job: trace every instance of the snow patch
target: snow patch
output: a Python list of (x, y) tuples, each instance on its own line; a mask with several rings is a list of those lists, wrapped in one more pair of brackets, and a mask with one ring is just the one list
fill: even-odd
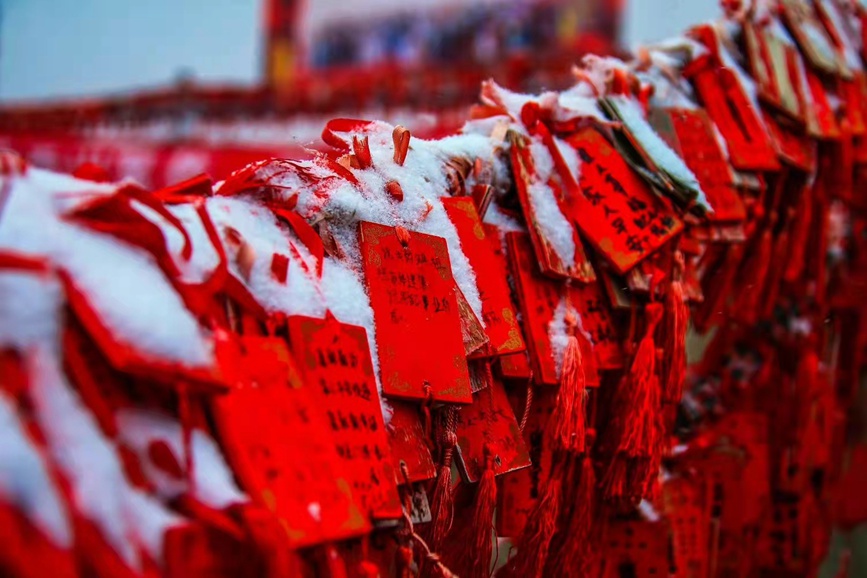
[(0, 437), (4, 441), (0, 446), (0, 496), (3, 500), (16, 506), (54, 543), (64, 549), (72, 546), (72, 528), (62, 500), (50, 476), (43, 457), (37, 448), (26, 436), (24, 427), (5, 395), (0, 394)]

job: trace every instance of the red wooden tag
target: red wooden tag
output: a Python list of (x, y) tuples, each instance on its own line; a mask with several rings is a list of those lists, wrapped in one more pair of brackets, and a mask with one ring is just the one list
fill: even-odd
[(602, 578), (622, 578), (626, 576), (637, 578), (656, 578), (669, 575), (669, 530), (666, 524), (661, 522), (655, 523), (631, 521), (612, 522), (607, 531), (602, 549)]
[(790, 53), (797, 53), (795, 48), (786, 44), (775, 34), (767, 28), (747, 21), (743, 26), (750, 69), (758, 87), (759, 98), (777, 111), (795, 120), (803, 122), (803, 111), (794, 86), (800, 79), (793, 78), (789, 65)]
[(763, 112), (765, 123), (768, 128), (768, 132), (780, 158), (785, 164), (806, 172), (813, 172), (817, 161), (817, 153), (814, 141), (805, 135), (796, 131), (785, 123), (778, 121), (769, 113)]
[(666, 518), (672, 526), (672, 551), (676, 574), (677, 578), (703, 578), (707, 576), (708, 556), (708, 545), (710, 541), (710, 487), (702, 477), (688, 478), (678, 477), (666, 481), (663, 487), (663, 505)]
[(851, 80), (842, 80), (838, 83), (839, 97), (843, 99), (845, 103), (844, 110), (849, 123), (849, 129), (851, 134), (860, 136), (864, 134), (867, 129), (867, 121), (865, 121), (865, 113), (862, 107), (865, 94), (864, 86), (867, 81), (867, 75), (863, 72), (856, 72)]
[(620, 274), (625, 273), (682, 229), (683, 224), (669, 204), (652, 193), (644, 181), (632, 169), (601, 133), (589, 127), (577, 133), (568, 140), (577, 150), (582, 162), (579, 184), (582, 194), (571, 199), (568, 214), (589, 240)]
[(601, 275), (601, 284), (607, 297), (612, 306), (613, 310), (624, 312), (631, 310), (633, 301), (632, 291), (628, 284), (623, 277), (616, 276), (611, 272), (609, 267), (606, 266)]
[(490, 292), (481, 288), (482, 294), (484, 321), (492, 327), (488, 328), (491, 341), (498, 355), (503, 355), (526, 350), (526, 345), (517, 318), (517, 309), (512, 297), (512, 292), (507, 280), (508, 267), (507, 260), (499, 230), (496, 226), (484, 224), (486, 238), (492, 250), (494, 267), (490, 274), (502, 280), (502, 291)]
[(829, 101), (827, 92), (820, 78), (813, 72), (808, 69), (807, 74), (808, 87), (810, 92), (809, 99), (810, 105), (807, 111), (807, 120), (808, 130), (810, 134), (819, 138), (835, 139), (840, 137), (840, 131), (835, 112)]
[(385, 395), (426, 400), (431, 396), (438, 402), (468, 403), (472, 401), (466, 358), (462, 341), (460, 314), (454, 290), (455, 284), (451, 273), (446, 241), (442, 238), (413, 232), (408, 233), (408, 243), (403, 245), (394, 228), (364, 221), (360, 225), (360, 242), (364, 269), (374, 313), (382, 387)]
[(731, 484), (741, 484), (738, 492), (737, 505), (733, 504), (723, 513), (725, 522), (732, 520), (731, 525), (748, 525), (757, 524), (766, 510), (770, 501), (771, 489), (769, 484), (770, 476), (770, 461), (768, 439), (768, 417), (761, 413), (737, 411), (725, 416), (718, 424), (720, 433), (745, 452), (746, 458), (743, 464), (743, 469), (737, 479), (731, 480)]
[[(567, 287), (536, 272), (529, 241), (524, 233), (508, 233), (506, 237), (519, 300), (524, 318), (524, 328), (527, 332), (531, 366), (536, 383), (547, 385), (559, 384), (549, 328), (561, 303), (573, 308), (581, 317), (581, 325), (593, 341), (589, 342), (582, 334), (577, 337), (584, 359), (584, 370), (588, 388), (600, 385), (597, 369), (615, 369), (623, 366), (622, 351), (607, 302), (597, 281), (573, 287)], [(500, 359), (501, 370), (505, 378), (530, 379), (518, 360), (511, 356)]]
[(530, 199), (530, 188), (535, 185), (551, 187), (560, 210), (568, 217), (566, 200), (560, 186), (553, 179), (545, 183), (539, 182), (527, 140), (522, 138), (516, 138), (512, 145), (512, 167), (519, 201), (524, 215), (528, 223), (529, 234), (542, 273), (548, 276), (559, 278), (570, 278), (580, 282), (587, 282), (596, 278), (594, 270), (585, 253), (577, 232), (573, 230), (572, 235), (575, 245), (574, 266), (569, 266), (561, 260), (541, 230), (537, 216)]
[(457, 433), (459, 464), (465, 480), (471, 483), (478, 481), (484, 472), (485, 464), (485, 445), (492, 452), (495, 474), (498, 475), (531, 466), (530, 457), (511, 406), (502, 383), (495, 379), (488, 387), (474, 394), (474, 402), (458, 411)]
[(506, 235), (509, 254), (523, 318), (523, 326), (526, 333), (531, 365), (535, 381), (540, 384), (555, 385), (559, 383), (555, 365), (549, 332), (549, 326), (554, 318), (556, 309), (566, 295), (564, 286), (560, 283), (544, 276), (537, 269), (529, 237), (524, 233), (511, 232)]
[(515, 308), (512, 302), (506, 277), (506, 266), (496, 227), (485, 228), (470, 197), (449, 197), (441, 199), (447, 214), (457, 230), (462, 248), (475, 272), (482, 305), (482, 312), (485, 330), (495, 353), (499, 355), (521, 351), (526, 348), (518, 324)]
[[(618, 369), (623, 366), (624, 358), (620, 337), (606, 297), (598, 281), (581, 286), (572, 286), (568, 289), (570, 303), (580, 316), (581, 326), (592, 340), (592, 357), (595, 361), (594, 365), (599, 369), (606, 370)], [(598, 377), (593, 384), (589, 379), (587, 386), (597, 386), (598, 382)], [(586, 376), (590, 377), (591, 373), (585, 369)], [(584, 346), (583, 339), (578, 340)]]
[(405, 483), (401, 471), (401, 463), (405, 464), (409, 481), (413, 483), (434, 478), (436, 474), (436, 467), (432, 457), (425, 432), (419, 416), (418, 406), (405, 402), (393, 400), (389, 402), (392, 409), (392, 416), (387, 428), (395, 467), (399, 475), (398, 479), (400, 484)]
[(796, 572), (801, 569), (798, 564), (803, 562), (802, 554), (803, 542), (803, 537), (799, 527), (803, 515), (802, 510), (804, 499), (800, 497), (793, 498), (781, 496), (774, 500), (771, 512), (764, 519), (759, 538), (756, 556), (758, 564), (766, 568), (772, 568), (782, 571)]
[(243, 364), (229, 363), (225, 370), (228, 375), (235, 374), (236, 382), (243, 384), (226, 395), (213, 398), (213, 411), (220, 438), (236, 476), (253, 500), (271, 510), (279, 520), (292, 546), (299, 547), (361, 535), (370, 530), (370, 524), (355, 502), (350, 485), (341, 470), (342, 463), (335, 450), (335, 442), (317, 406), (302, 385), (301, 378), (284, 342), (276, 338), (240, 337), (238, 343), (243, 355)]
[(709, 115), (719, 129), (726, 141), (732, 165), (739, 170), (748, 171), (772, 171), (780, 169), (775, 153), (755, 109), (744, 91), (736, 74), (731, 70), (722, 67), (708, 66), (697, 71), (691, 79)]
[(325, 320), (292, 315), (287, 321), (290, 342), (293, 352), (300, 364), (312, 399), (327, 417), (338, 456), (343, 463), (343, 470), (363, 511), (370, 512), (374, 519), (400, 518), (401, 506), (396, 483), (396, 477), (372, 365), (366, 332), (364, 328), (341, 323), (333, 318)]
[(486, 333), (481, 321), (477, 316), (460, 288), (456, 284), (454, 288), (454, 293), (459, 313), (462, 339), (465, 357), (474, 359), (486, 357), (488, 356), (490, 341)]
[[(542, 453), (544, 430), (555, 404), (557, 392), (552, 388), (536, 389), (528, 420), (523, 432), (523, 437), (533, 466), (506, 474), (500, 478), (501, 484), (498, 494), (498, 504), (496, 512), (496, 525), (497, 535), (501, 537), (514, 537), (520, 535), (528, 516), (540, 494), (540, 479), (542, 474), (540, 466), (543, 462)], [(525, 403), (523, 394), (512, 398), (513, 407), (519, 408), (518, 412), (523, 411)]]
[(811, 66), (821, 73), (828, 75), (836, 75), (841, 73), (845, 66), (837, 54), (828, 33), (817, 15), (812, 3), (802, 0), (781, 0), (780, 4), (782, 16), (795, 41)]
[(506, 380), (516, 380), (523, 381), (532, 378), (532, 373), (529, 360), (529, 356), (527, 352), (519, 352), (519, 353), (504, 355), (499, 358), (499, 367), (501, 377)]
[(696, 176), (713, 210), (707, 216), (710, 221), (717, 222), (743, 221), (746, 217), (746, 209), (736, 189), (731, 169), (717, 140), (713, 125), (704, 110), (674, 109), (658, 110), (651, 114), (652, 125), (673, 149), (681, 156), (688, 167)]

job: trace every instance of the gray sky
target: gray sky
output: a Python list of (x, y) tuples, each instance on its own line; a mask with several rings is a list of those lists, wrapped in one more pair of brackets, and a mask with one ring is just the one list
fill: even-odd
[[(180, 70), (190, 70), (199, 81), (253, 84), (261, 78), (261, 26), (263, 0), (0, 0), (2, 19), (0, 23), (0, 98), (4, 101), (92, 95), (162, 85), (173, 81)], [(689, 25), (715, 17), (718, 0), (627, 0), (628, 7), (624, 25), (624, 42), (629, 46), (661, 39), (680, 32)], [(357, 3), (344, 0), (310, 0), (308, 19), (314, 26), (335, 15), (344, 15), (348, 8), (361, 6), (366, 14), (387, 10), (390, 4), (405, 5), (405, 0), (369, 0)], [(460, 3), (469, 0), (415, 0), (414, 5), (441, 5), (445, 2)], [(503, 0), (471, 0), (493, 2)]]

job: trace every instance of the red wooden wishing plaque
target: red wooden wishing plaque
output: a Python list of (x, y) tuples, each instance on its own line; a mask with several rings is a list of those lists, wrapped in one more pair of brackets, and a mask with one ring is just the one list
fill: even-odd
[[(570, 304), (580, 316), (581, 326), (592, 340), (592, 352), (595, 357), (595, 364), (598, 369), (608, 370), (621, 368), (624, 363), (624, 356), (620, 336), (613, 318), (612, 312), (602, 287), (598, 281), (581, 286), (573, 286), (568, 289)], [(591, 381), (591, 374), (587, 372), (588, 386), (598, 385), (598, 379)], [(581, 353), (586, 353), (583, 348)]]
[(476, 315), (474, 311), (460, 288), (455, 284), (454, 293), (458, 308), (463, 346), (465, 356), (470, 359), (484, 358), (488, 356), (490, 341), (480, 319)]
[(844, 72), (848, 73), (844, 61), (836, 54), (830, 35), (821, 22), (812, 2), (805, 0), (782, 0), (780, 4), (782, 16), (806, 60), (813, 67), (825, 75), (836, 75)]
[(732, 70), (710, 64), (699, 69), (692, 74), (692, 81), (707, 111), (726, 141), (732, 165), (739, 170), (748, 171), (770, 171), (780, 169), (776, 155), (753, 106), (743, 89), (737, 76)]
[(570, 278), (580, 282), (590, 281), (596, 278), (595, 272), (586, 255), (576, 231), (571, 231), (575, 246), (574, 265), (570, 267), (562, 261), (542, 231), (533, 204), (530, 200), (531, 190), (534, 186), (550, 187), (561, 211), (565, 213), (566, 203), (562, 188), (553, 178), (546, 182), (540, 181), (536, 172), (532, 156), (526, 139), (518, 137), (513, 140), (511, 151), (512, 166), (518, 197), (524, 214), (528, 222), (528, 229), (539, 266), (543, 274), (558, 278)]
[(817, 152), (814, 141), (805, 135), (797, 132), (785, 124), (777, 120), (772, 114), (765, 112), (763, 115), (768, 132), (780, 158), (785, 164), (806, 172), (811, 172), (815, 167), (817, 160)]
[[(622, 351), (607, 303), (598, 282), (567, 287), (536, 272), (529, 240), (525, 234), (513, 232), (506, 234), (526, 330), (529, 336), (530, 360), (537, 384), (555, 385), (559, 383), (549, 329), (557, 308), (561, 303), (570, 307), (580, 316), (583, 329), (588, 333), (590, 340), (579, 332), (577, 336), (584, 359), (585, 378), (587, 387), (595, 387), (599, 385), (597, 369), (614, 369), (622, 366)], [(505, 378), (528, 378), (522, 372), (521, 360), (512, 355), (501, 358), (501, 370)]]
[(710, 221), (719, 222), (743, 221), (746, 217), (746, 210), (744, 204), (737, 191), (731, 169), (717, 140), (713, 125), (704, 110), (674, 109), (657, 109), (650, 115), (653, 126), (672, 148), (681, 156), (688, 167), (696, 176), (707, 199), (714, 210), (707, 215)]
[(804, 118), (802, 104), (799, 100), (795, 87), (800, 81), (799, 74), (796, 68), (790, 64), (790, 60), (798, 57), (796, 49), (786, 43), (768, 28), (752, 23), (744, 23), (746, 51), (752, 74), (756, 81), (759, 98), (773, 108), (797, 121), (803, 122)]
[(532, 378), (532, 373), (530, 365), (528, 351), (505, 355), (498, 358), (500, 375), (503, 379), (510, 380), (526, 380)]
[(655, 578), (669, 575), (669, 529), (665, 523), (660, 522), (656, 523), (633, 521), (611, 522), (607, 530), (602, 548), (602, 578), (620, 578), (626, 576), (637, 578)]
[(252, 498), (275, 514), (294, 548), (357, 536), (368, 532), (371, 524), (355, 502), (351, 487), (344, 475), (335, 448), (335, 442), (317, 407), (302, 384), (299, 373), (284, 342), (277, 338), (240, 337), (236, 345), (244, 350), (243, 357), (233, 354), (231, 343), (218, 355), (226, 373), (238, 386), (229, 393), (212, 399), (213, 410), (220, 439), (239, 481)]
[(378, 519), (400, 517), (402, 512), (393, 463), (372, 365), (365, 328), (341, 323), (335, 319), (320, 319), (298, 316), (288, 317), (287, 324), (292, 350), (301, 366), (311, 397), (327, 417), (326, 424), (330, 427), (338, 457), (343, 462), (343, 470), (363, 511)]
[(549, 325), (554, 318), (556, 309), (565, 295), (565, 289), (563, 284), (544, 276), (538, 271), (529, 238), (525, 233), (509, 232), (506, 236), (511, 265), (521, 308), (530, 356), (530, 361), (536, 383), (554, 385), (559, 383), (555, 365), (549, 332)]
[(683, 228), (683, 224), (669, 204), (655, 195), (600, 132), (592, 128), (587, 128), (570, 137), (569, 141), (576, 149), (583, 163), (579, 183), (581, 194), (571, 199), (568, 214), (587, 238), (619, 273), (623, 274), (666, 242)]
[(841, 135), (836, 115), (821, 80), (814, 72), (807, 70), (806, 75), (809, 91), (809, 106), (806, 107), (808, 132), (814, 137), (826, 139), (838, 139)]
[[(517, 309), (507, 279), (508, 265), (503, 243), (502, 244), (499, 230), (496, 226), (484, 224), (486, 238), (491, 248), (494, 259), (494, 267), (491, 274), (497, 278), (506, 292), (489, 293), (484, 289), (482, 295), (484, 321), (497, 328), (496, 333), (497, 341), (492, 337), (492, 343), (498, 355), (505, 355), (516, 352), (526, 351), (526, 345), (517, 318)], [(508, 326), (508, 333), (504, 330)]]
[(678, 578), (702, 578), (707, 576), (708, 552), (711, 516), (711, 486), (704, 478), (698, 477), (690, 478), (676, 477), (666, 481), (663, 486), (662, 503), (666, 517), (671, 525), (672, 543), (672, 556)]
[(373, 307), (383, 392), (389, 396), (416, 399), (432, 398), (438, 402), (470, 403), (472, 399), (467, 365), (462, 338), (460, 316), (446, 243), (443, 238), (408, 231), (406, 246), (401, 242), (394, 228), (363, 221), (360, 225), (360, 241), (364, 271)]
[[(521, 335), (514, 305), (511, 300), (509, 289), (506, 279), (506, 267), (496, 227), (489, 234), (482, 222), (471, 197), (448, 197), (441, 200), (449, 218), (456, 228), (462, 249), (474, 270), (482, 304), (482, 314), (485, 325), (485, 331), (496, 354), (500, 355), (524, 350), (526, 346)], [(499, 249), (499, 255), (494, 252)]]
[(485, 447), (491, 452), (495, 474), (498, 475), (531, 466), (530, 458), (519, 427), (502, 383), (495, 379), (486, 388), (475, 393), (473, 403), (461, 409), (458, 413), (457, 435), (459, 463), (464, 478), (471, 483), (478, 481), (484, 473), (486, 460)]
[(400, 484), (406, 483), (401, 472), (401, 464), (406, 465), (407, 475), (411, 483), (431, 479), (436, 476), (436, 467), (431, 454), (420, 417), (418, 407), (413, 404), (392, 399), (389, 403), (392, 409), (392, 417), (387, 427), (395, 466), (398, 473), (398, 480)]

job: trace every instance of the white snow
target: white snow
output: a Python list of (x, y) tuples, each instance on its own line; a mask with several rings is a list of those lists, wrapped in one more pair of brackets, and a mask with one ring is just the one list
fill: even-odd
[(52, 343), (56, 338), (56, 324), (60, 314), (60, 287), (56, 280), (52, 277), (31, 272), (18, 272), (10, 270), (0, 270), (0, 345), (23, 351), (33, 345), (40, 343)]
[(175, 264), (180, 271), (180, 280), (191, 284), (204, 282), (219, 264), (219, 255), (208, 236), (201, 219), (192, 204), (175, 205), (166, 207), (174, 216), (180, 220), (190, 238), (192, 246), (192, 255), (190, 259), (184, 259), (182, 255), (184, 244), (184, 237), (180, 231), (163, 217), (150, 208), (134, 200), (133, 207), (146, 218), (160, 227), (166, 240), (167, 246)]
[(563, 214), (552, 189), (547, 183), (537, 181), (529, 186), (528, 195), (535, 218), (536, 223), (541, 232), (561, 261), (567, 267), (574, 267), (576, 248), (573, 226)]
[(607, 120), (598, 105), (598, 100), (593, 96), (587, 94), (586, 85), (580, 83), (560, 93), (558, 101), (559, 106), (554, 110), (554, 119), (560, 121), (567, 121), (577, 117), (586, 117), (605, 122)]
[(522, 107), (529, 103), (536, 103), (543, 109), (551, 112), (554, 120), (564, 122), (579, 118), (590, 118), (604, 122), (607, 120), (598, 105), (597, 99), (594, 95), (595, 86), (592, 90), (586, 82), (579, 82), (568, 89), (561, 92), (545, 92), (539, 95), (522, 94), (511, 91), (491, 81), (487, 81), (482, 84), (481, 99), (485, 104), (504, 108), (514, 122), (510, 128), (526, 134), (525, 128), (520, 124)]
[[(154, 357), (191, 366), (210, 365), (212, 357), (210, 346), (196, 321), (150, 255), (111, 236), (97, 233), (62, 219), (59, 210), (89, 197), (92, 191), (102, 194), (113, 189), (31, 168), (25, 177), (14, 178), (0, 227), (0, 247), (47, 258), (58, 267), (68, 272), (76, 285), (86, 295), (91, 306), (95, 308), (103, 322), (118, 340)], [(16, 320), (15, 327), (23, 324)]]
[[(568, 267), (574, 267), (576, 250), (574, 227), (564, 215), (548, 181), (555, 173), (553, 160), (547, 148), (539, 140), (534, 140), (529, 147), (533, 159), (537, 179), (528, 186), (528, 196), (535, 219), (539, 229), (563, 264)], [(577, 182), (580, 169), (577, 155), (573, 149), (570, 156), (564, 157), (574, 168), (573, 176)], [(556, 143), (561, 152), (570, 147), (564, 143)]]
[(107, 541), (131, 568), (141, 568), (137, 547), (142, 547), (157, 561), (162, 561), (162, 544), (160, 538), (170, 526), (180, 522), (181, 518), (169, 512), (158, 502), (140, 493), (128, 484), (118, 457), (112, 445), (101, 433), (93, 418), (80, 403), (66, 381), (59, 363), (58, 351), (39, 345), (31, 350), (27, 367), (32, 380), (31, 389), (36, 416), (44, 431), (53, 458), (69, 479), (76, 508), (97, 525)]
[(548, 333), (555, 366), (556, 374), (559, 378), (561, 374), (564, 354), (569, 338), (566, 322), (566, 315), (570, 308), (567, 297), (561, 297), (560, 301), (554, 312), (554, 316), (548, 326)]
[(689, 82), (680, 75), (682, 68), (696, 57), (708, 51), (702, 45), (682, 36), (662, 45), (648, 49), (651, 64), (648, 70), (635, 74), (642, 83), (651, 85), (655, 88), (650, 99), (650, 107), (655, 108), (669, 108), (673, 107), (691, 109), (699, 109), (692, 87)]
[(507, 232), (525, 232), (524, 227), (513, 217), (504, 213), (497, 203), (492, 202), (489, 206), (487, 211), (483, 220), (483, 223), (495, 225), (499, 230), (501, 235)]
[(843, 55), (847, 66), (853, 71), (861, 71), (865, 69), (859, 53), (860, 49), (860, 36), (852, 28), (852, 24), (856, 23), (858, 19), (850, 18), (846, 18), (841, 12), (841, 6), (836, 2), (832, 0), (817, 0), (823, 7), (839, 37), (843, 45)]
[(0, 500), (16, 505), (53, 543), (66, 549), (72, 545), (72, 528), (62, 499), (50, 476), (43, 457), (37, 448), (26, 436), (24, 427), (5, 395), (0, 394), (0, 438), (3, 442), (0, 446)]
[[(444, 167), (450, 158), (464, 158), (472, 162), (478, 157), (489, 164), (493, 163), (495, 142), (489, 137), (475, 134), (459, 135), (435, 141), (428, 141), (412, 138), (404, 166), (396, 164), (393, 159), (392, 127), (383, 123), (373, 123), (367, 133), (374, 165), (368, 170), (351, 170), (361, 185), (361, 189), (348, 182), (335, 183), (324, 197), (317, 194), (313, 186), (300, 190), (297, 211), (309, 221), (326, 214), (353, 270), (360, 270), (360, 254), (357, 241), (357, 223), (363, 220), (391, 226), (401, 225), (415, 231), (446, 238), (453, 276), (477, 317), (481, 318), (481, 304), (473, 270), (461, 249), (456, 231), (438, 199), (448, 195), (448, 184)], [(388, 181), (398, 181), (405, 195), (401, 203), (382, 193)]]
[[(182, 425), (172, 416), (154, 411), (141, 409), (123, 409), (117, 415), (120, 439), (138, 454), (146, 477), (153, 482), (160, 498), (171, 500), (189, 490), (186, 471), (184, 479), (177, 479), (159, 469), (149, 458), (148, 449), (152, 442), (162, 441), (167, 444), (180, 465), (185, 463)], [(230, 469), (226, 463), (216, 442), (206, 433), (199, 429), (194, 429), (191, 434), (195, 497), (212, 508), (221, 509), (236, 504), (248, 502), (249, 498), (237, 487)]]
[(584, 330), (580, 313), (572, 307), (567, 296), (562, 296), (557, 307), (554, 311), (554, 315), (548, 325), (548, 334), (555, 365), (557, 377), (560, 377), (565, 350), (570, 338), (566, 321), (567, 313), (571, 312), (575, 319), (576, 325), (575, 329), (583, 334), (592, 345), (593, 342), (592, 337)]
[[(363, 281), (355, 231), (343, 232), (335, 228), (334, 233), (340, 237), (342, 248), (347, 251), (350, 241), (356, 252), (356, 260), (348, 264), (329, 257), (324, 260), (321, 279), (317, 279), (315, 259), (287, 226), (279, 223), (270, 210), (247, 198), (215, 197), (207, 200), (207, 211), (224, 241), (230, 268), (234, 275), (245, 284), (266, 311), (323, 318), (328, 310), (341, 322), (363, 327), (366, 331), (385, 420), (390, 420), (391, 410), (381, 393), (378, 356), (373, 312)], [(229, 228), (237, 232), (252, 249), (255, 258), (247, 280), (239, 269), (234, 258), (239, 248), (225, 239)], [(276, 281), (271, 272), (271, 261), (273, 253), (279, 253), (290, 259), (286, 285)], [(302, 195), (304, 201), (312, 200)]]
[(620, 117), (626, 127), (661, 170), (670, 175), (679, 183), (685, 183), (689, 188), (698, 192), (696, 203), (709, 213), (713, 210), (706, 198), (696, 177), (683, 161), (653, 129), (646, 120), (639, 104), (631, 98), (620, 96), (612, 96), (608, 99), (615, 104)]

